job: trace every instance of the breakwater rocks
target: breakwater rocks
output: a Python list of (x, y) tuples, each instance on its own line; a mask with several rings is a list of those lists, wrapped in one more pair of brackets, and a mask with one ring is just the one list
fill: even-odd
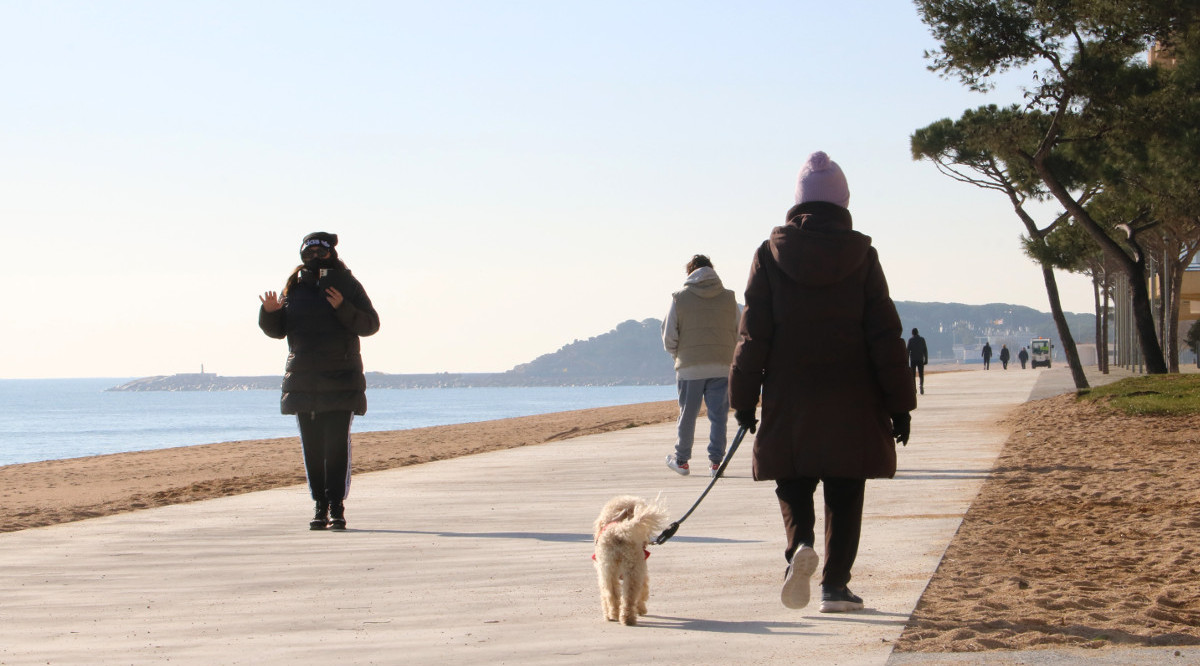
[[(648, 319), (640, 322), (628, 320), (607, 333), (584, 340), (576, 340), (553, 353), (540, 356), (532, 361), (498, 373), (444, 373), (412, 374), (366, 373), (367, 389), (523, 387), (614, 386), (675, 385), (673, 358), (663, 350), (660, 320)], [(283, 381), (281, 376), (220, 377), (214, 373), (206, 373), (202, 372), (142, 378), (108, 389), (112, 391), (198, 391), (279, 390)]]
[(188, 373), (165, 376), (155, 376), (136, 379), (108, 389), (106, 391), (225, 391), (271, 389), (279, 390), (282, 378), (278, 376), (221, 377), (213, 373)]
[[(498, 387), (672, 385), (676, 382), (673, 374), (655, 377), (609, 376), (538, 376), (515, 372), (493, 373), (456, 373), (396, 374), (369, 372), (365, 374), (368, 389), (453, 388)], [(188, 373), (140, 378), (106, 390), (113, 391), (225, 391), (248, 390), (280, 390), (282, 376), (219, 376), (214, 373)]]

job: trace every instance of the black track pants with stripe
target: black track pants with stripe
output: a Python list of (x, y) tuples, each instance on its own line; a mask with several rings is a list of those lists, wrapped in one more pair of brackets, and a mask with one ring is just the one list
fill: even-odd
[(297, 414), (307, 479), (312, 496), (315, 501), (339, 502), (347, 498), (350, 484), (350, 468), (351, 452), (350, 431), (353, 415), (351, 411), (334, 411), (330, 412), (310, 412)]

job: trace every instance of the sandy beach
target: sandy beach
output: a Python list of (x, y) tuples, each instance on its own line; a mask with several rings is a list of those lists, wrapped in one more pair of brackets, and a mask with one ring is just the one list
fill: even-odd
[(990, 476), (972, 504), (896, 646), (896, 651), (957, 652), (1066, 646), (1086, 647), (1200, 645), (1200, 417), (1131, 417), (1064, 395), (1021, 405), (1003, 424), (1012, 432)]
[[(1200, 428), (1200, 417), (1130, 417), (1107, 412), (1066, 395), (1021, 405), (1001, 423), (1011, 434), (993, 472), (976, 498), (894, 649), (903, 652), (955, 652), (1071, 646), (1200, 645)], [(218, 444), (0, 467), (0, 497), (11, 509), (2, 531), (12, 531), (121, 512), (304, 483), (296, 437)], [(674, 420), (677, 408), (674, 400), (414, 430), (355, 434), (354, 472), (361, 473), (511, 447), (534, 446), (573, 437)]]
[[(1, 533), (147, 508), (196, 501), (305, 483), (298, 437), (273, 439), (252, 440), (0, 466), (0, 503), (7, 508), (7, 519), (0, 526)], [(675, 401), (658, 402), (580, 410), (491, 421), (396, 431), (353, 433), (352, 466), (354, 475), (501, 449), (542, 444), (579, 436), (675, 420), (679, 406)]]

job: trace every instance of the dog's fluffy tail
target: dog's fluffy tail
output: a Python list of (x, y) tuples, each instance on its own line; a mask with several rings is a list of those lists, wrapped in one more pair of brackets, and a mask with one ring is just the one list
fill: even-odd
[(669, 514), (667, 508), (660, 498), (656, 498), (654, 502), (641, 505), (635, 511), (633, 518), (635, 522), (643, 523), (649, 526), (651, 530), (658, 531), (665, 527), (669, 522)]
[(669, 515), (664, 504), (657, 500), (653, 502), (639, 502), (632, 507), (632, 514), (608, 525), (606, 530), (611, 532), (613, 537), (620, 539), (626, 539), (632, 542), (647, 543), (662, 530), (669, 521)]

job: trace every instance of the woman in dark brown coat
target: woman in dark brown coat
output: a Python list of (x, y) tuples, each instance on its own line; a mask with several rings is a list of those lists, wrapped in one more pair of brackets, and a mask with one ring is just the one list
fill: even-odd
[(895, 441), (908, 442), (909, 412), (917, 405), (900, 322), (871, 238), (852, 230), (848, 187), (840, 169), (823, 151), (811, 155), (799, 174), (795, 205), (755, 254), (746, 291), (738, 344), (730, 375), (731, 403), (739, 424), (756, 431), (755, 409), (762, 391), (762, 422), (754, 444), (753, 467), (755, 480), (775, 480), (788, 541), (785, 556), (789, 562), (781, 599), (789, 608), (801, 608), (808, 604), (810, 580), (820, 560), (814, 550), (814, 492), (819, 481), (825, 486), (825, 563), (822, 580), (822, 613), (862, 609), (862, 600), (846, 588), (858, 548), (865, 479), (894, 477), (896, 469)]

